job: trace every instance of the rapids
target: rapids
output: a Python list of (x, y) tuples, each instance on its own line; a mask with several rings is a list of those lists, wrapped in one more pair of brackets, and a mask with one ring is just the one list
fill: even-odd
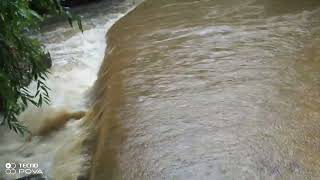
[(118, 179), (211, 179), (320, 179), (320, 173), (320, 1), (315, 0), (147, 0), (113, 25), (108, 34), (108, 45), (105, 58), (100, 70), (92, 94), (92, 110), (88, 118), (95, 126), (96, 133), (92, 155), (90, 174), (91, 180)]
[[(95, 180), (118, 179), (130, 180), (157, 179), (294, 179), (320, 179), (320, 50), (320, 1), (314, 0), (146, 0), (127, 14), (128, 10), (134, 6), (134, 0), (129, 0), (118, 3), (102, 2), (75, 9), (83, 17), (84, 33), (74, 31), (65, 23), (53, 21), (45, 25), (41, 37), (54, 59), (48, 84), (51, 89), (52, 104), (40, 109), (30, 107), (19, 117), (36, 136), (29, 141), (1, 128), (0, 163), (37, 163), (48, 179), (66, 180), (79, 178)], [(15, 179), (24, 174), (8, 175), (1, 171), (0, 179)], [(82, 110), (88, 112), (84, 119)], [(54, 127), (57, 131), (48, 133)]]
[[(88, 94), (94, 82), (106, 48), (106, 39), (105, 35), (111, 25), (130, 10), (134, 6), (135, 2), (131, 0), (127, 0), (119, 2), (111, 2), (107, 0), (103, 0), (102, 2), (90, 4), (72, 10), (82, 16), (82, 21), (84, 29), (83, 33), (73, 29), (66, 23), (53, 19), (42, 27), (42, 31), (39, 37), (50, 52), (53, 60), (53, 65), (47, 83), (50, 88), (51, 104), (38, 109), (30, 105), (27, 110), (21, 114), (19, 118), (29, 129), (33, 133), (34, 137), (21, 137), (12, 132), (8, 132), (7, 129), (1, 129), (0, 146), (0, 179), (12, 180), (29, 174), (26, 173), (5, 174), (5, 163), (36, 163), (47, 179), (66, 180), (76, 179), (81, 176), (86, 176), (86, 171), (89, 158), (83, 146), (83, 142), (90, 134), (87, 127), (83, 125), (84, 118), (78, 121), (72, 120), (80, 118), (84, 115), (81, 111), (86, 111), (88, 110)], [(34, 88), (35, 84), (31, 84), (29, 88), (31, 90)], [(69, 113), (80, 111), (77, 115)]]

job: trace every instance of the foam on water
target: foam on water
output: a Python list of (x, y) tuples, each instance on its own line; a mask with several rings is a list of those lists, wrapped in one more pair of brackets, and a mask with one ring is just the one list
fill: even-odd
[[(47, 84), (50, 87), (51, 105), (46, 105), (39, 109), (31, 106), (24, 112), (20, 115), (19, 119), (24, 122), (31, 132), (35, 132), (45, 125), (49, 119), (54, 117), (62, 113), (83, 110), (87, 110), (86, 99), (88, 92), (96, 79), (96, 75), (104, 55), (106, 44), (106, 33), (113, 23), (126, 13), (132, 4), (127, 1), (121, 5), (126, 7), (125, 11), (117, 13), (113, 13), (104, 12), (88, 20), (83, 20), (84, 26), (91, 23), (95, 25), (88, 28), (83, 33), (79, 32), (75, 33), (67, 38), (63, 35), (71, 27), (56, 27), (44, 33), (46, 47), (49, 51), (53, 60), (53, 64)], [(89, 159), (83, 153), (82, 142), (88, 135), (86, 129), (81, 125), (83, 121), (69, 121), (63, 128), (44, 137), (33, 137), (29, 143), (26, 137), (20, 137), (4, 128), (1, 129), (0, 146), (0, 164), (2, 170), (7, 162), (14, 163), (38, 163), (41, 170), (48, 178), (61, 179), (75, 179), (83, 173), (83, 163)], [(7, 175), (4, 171), (0, 171), (0, 179), (14, 179), (27, 174), (21, 174)], [(36, 85), (32, 83), (28, 89), (34, 89)], [(89, 10), (90, 13), (95, 13), (94, 10)], [(56, 40), (58, 35), (61, 40)], [(91, 5), (97, 7), (100, 5)]]

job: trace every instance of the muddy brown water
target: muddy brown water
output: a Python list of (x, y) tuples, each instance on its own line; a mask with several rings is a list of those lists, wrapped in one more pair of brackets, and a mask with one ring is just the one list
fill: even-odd
[(112, 27), (108, 34), (108, 48), (93, 91), (93, 108), (91, 119), (95, 123), (97, 133), (90, 172), (90, 179), (182, 179), (320, 179), (320, 1), (316, 0), (178, 0), (146, 0)]

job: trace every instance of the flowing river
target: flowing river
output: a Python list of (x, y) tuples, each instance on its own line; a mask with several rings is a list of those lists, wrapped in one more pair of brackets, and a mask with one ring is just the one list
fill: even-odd
[[(50, 52), (53, 60), (53, 65), (47, 83), (50, 88), (51, 104), (38, 109), (32, 106), (22, 113), (19, 119), (24, 122), (31, 132), (35, 133), (41, 129), (45, 129), (50, 130), (55, 124), (59, 124), (59, 118), (66, 116), (69, 113), (88, 110), (88, 99), (90, 90), (96, 78), (99, 67), (103, 59), (106, 46), (106, 33), (111, 26), (115, 22), (124, 15), (136, 4), (137, 0), (128, 0), (111, 2), (108, 0), (102, 0), (102, 2), (90, 4), (72, 9), (76, 13), (82, 16), (82, 21), (84, 29), (83, 34), (79, 30), (70, 27), (68, 23), (57, 19), (52, 19), (43, 26), (40, 38)], [(87, 167), (90, 163), (90, 158), (86, 152), (86, 148), (82, 145), (85, 139), (91, 135), (88, 129), (83, 123), (84, 119), (78, 121), (70, 120), (64, 127), (45, 136), (34, 136), (30, 141), (29, 137), (19, 137), (15, 133), (6, 131), (8, 130), (1, 127), (0, 148), (0, 180), (4, 179), (10, 180), (29, 175), (41, 171), (46, 179), (65, 180), (71, 180), (86, 176)], [(18, 166), (23, 163), (37, 164), (39, 167), (33, 172), (26, 173), (23, 170), (20, 174), (18, 167), (14, 169), (18, 172), (6, 172), (5, 163), (14, 163)], [(35, 84), (30, 84), (30, 90), (34, 88)], [(26, 170), (30, 168), (20, 168)]]
[(108, 34), (108, 48), (95, 85), (91, 119), (96, 125), (98, 132), (92, 158), (90, 173), (91, 179), (209, 179), (320, 179), (320, 11), (320, 0), (146, 0), (112, 27)]
[[(119, 20), (133, 5), (132, 1), (127, 1), (110, 6), (107, 1), (77, 9), (84, 17), (85, 34), (75, 33), (65, 24), (47, 24), (43, 38), (54, 59), (52, 73), (48, 82), (52, 90), (52, 105), (40, 109), (30, 108), (19, 117), (33, 130), (40, 127), (61, 112), (88, 111), (87, 116), (79, 121), (70, 121), (60, 130), (46, 137), (35, 137), (29, 142), (8, 132), (1, 136), (0, 155), (1, 165), (7, 162), (27, 162), (38, 163), (48, 178), (60, 180), (81, 178), (95, 180), (121, 179), (128, 180), (160, 179), (171, 180), (268, 179), (316, 180), (320, 178), (320, 0), (146, 0)], [(10, 179), (12, 176), (1, 174), (2, 177)], [(104, 35), (108, 31), (106, 40)]]

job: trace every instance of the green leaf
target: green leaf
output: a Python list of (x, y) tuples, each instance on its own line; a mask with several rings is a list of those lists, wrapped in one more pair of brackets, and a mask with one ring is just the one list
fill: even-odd
[(40, 21), (43, 21), (43, 18), (36, 12), (32, 10), (28, 11), (36, 18)]
[(78, 26), (82, 33), (83, 33), (83, 29), (82, 22), (80, 18), (78, 18), (77, 21)]
[[(64, 17), (72, 27), (73, 25), (73, 21), (77, 21), (77, 25), (83, 33), (83, 28), (81, 18), (69, 12), (68, 9), (62, 7), (59, 0), (0, 0), (0, 59), (1, 63), (0, 74), (0, 95), (1, 109), (0, 114), (3, 118), (0, 125), (5, 125), (14, 131), (19, 134), (23, 134), (29, 130), (22, 125), (16, 117), (29, 105), (32, 104), (38, 107), (42, 106), (43, 102), (48, 103), (50, 102), (49, 93), (50, 89), (45, 83), (50, 72), (44, 65), (43, 58), (45, 53), (44, 46), (37, 39), (30, 36), (30, 34), (35, 34), (39, 29), (39, 22), (44, 20), (47, 16), (59, 15)], [(30, 3), (36, 4), (47, 10), (45, 14), (38, 13), (37, 10), (31, 9)], [(29, 84), (33, 79), (37, 84), (37, 90), (34, 95), (27, 88)]]

